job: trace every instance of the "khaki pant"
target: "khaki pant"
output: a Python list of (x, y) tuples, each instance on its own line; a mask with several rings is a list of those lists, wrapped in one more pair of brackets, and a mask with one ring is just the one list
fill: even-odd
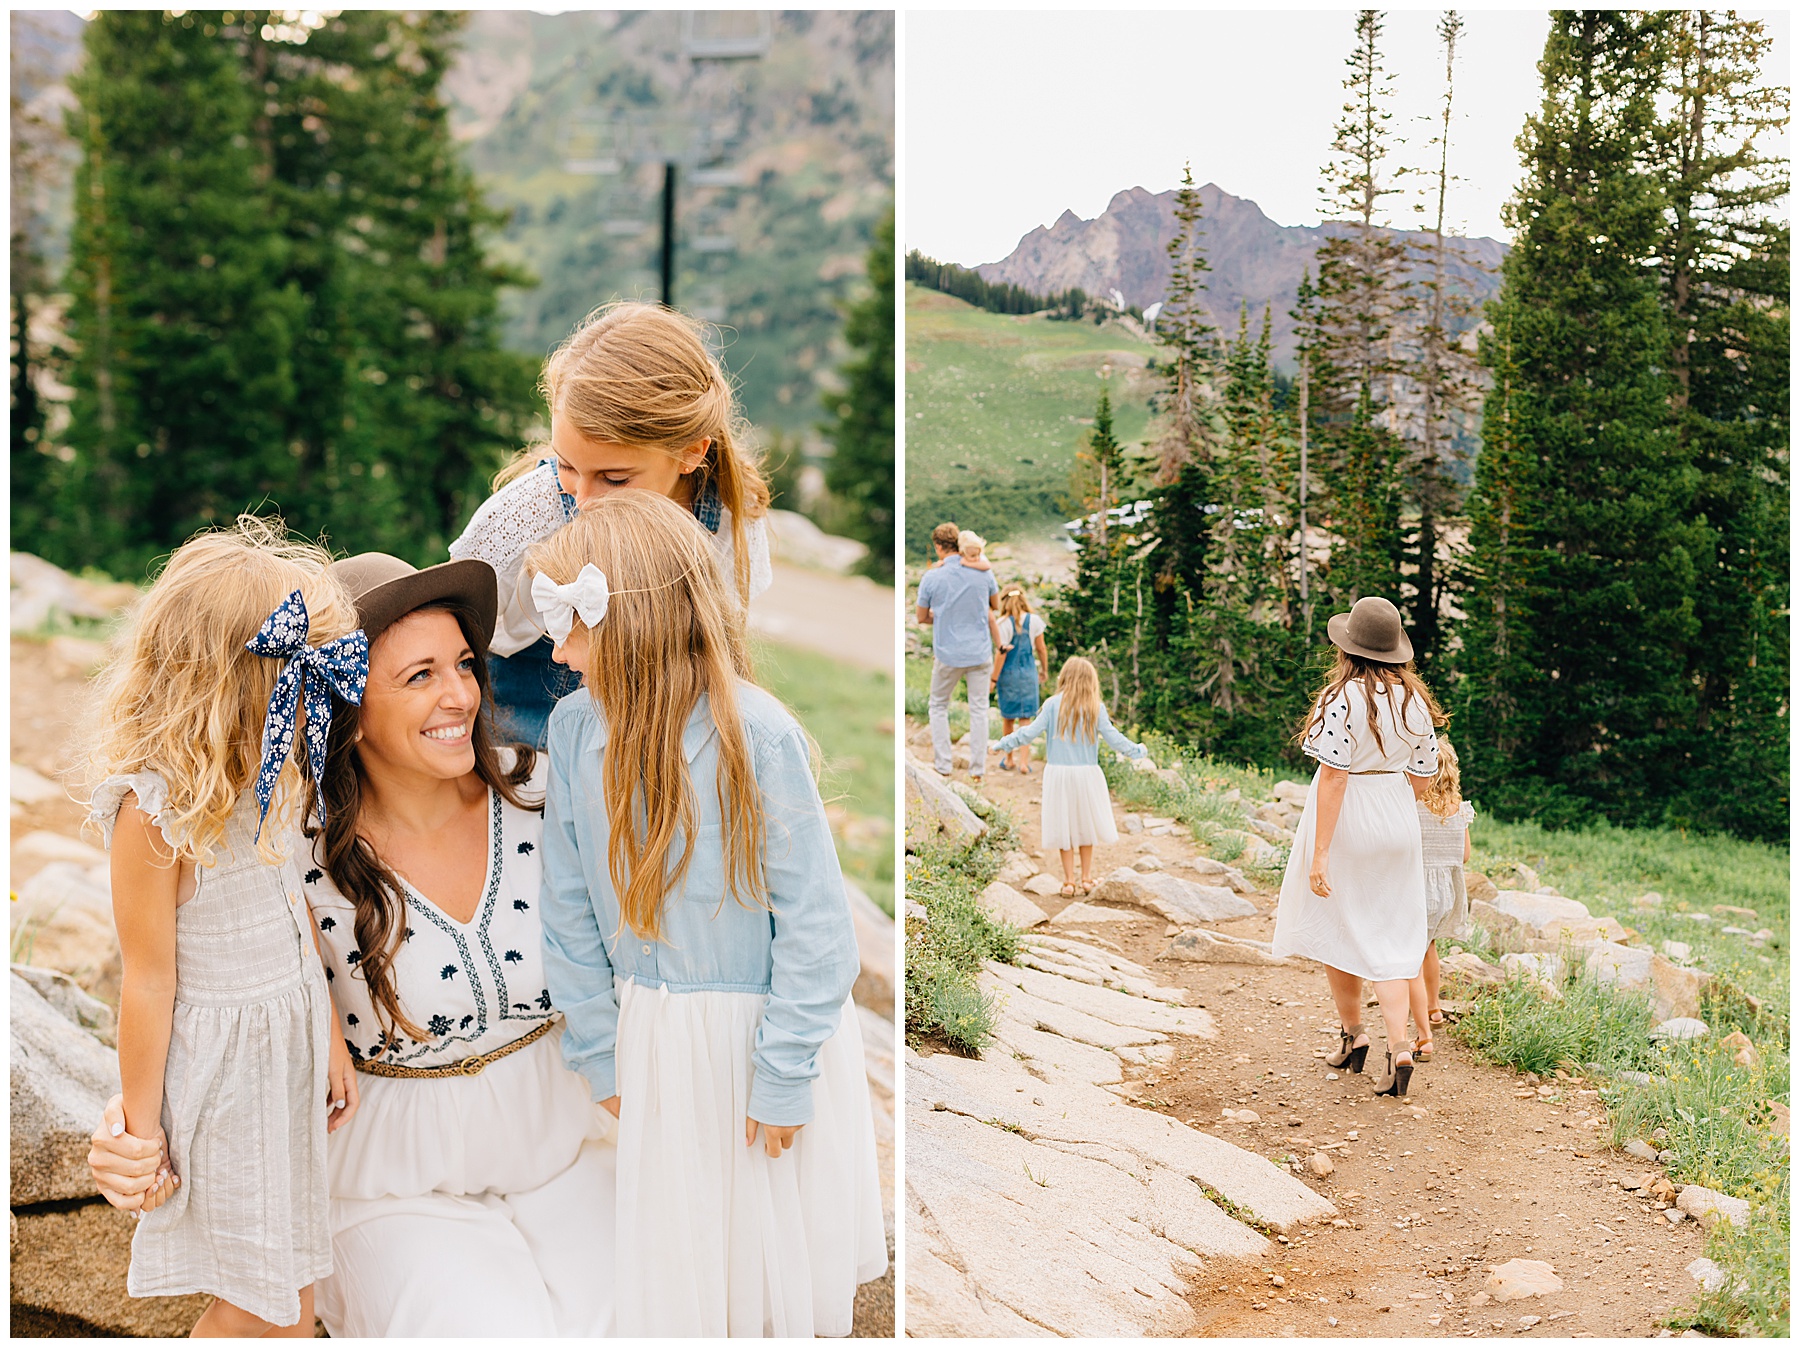
[(949, 666), (934, 660), (928, 706), (929, 723), (932, 739), (934, 766), (939, 773), (950, 774), (953, 764), (948, 708), (957, 684), (966, 679), (970, 718), (969, 744), (971, 776), (984, 774), (987, 749), (988, 707), (992, 667), (990, 662), (975, 666)]

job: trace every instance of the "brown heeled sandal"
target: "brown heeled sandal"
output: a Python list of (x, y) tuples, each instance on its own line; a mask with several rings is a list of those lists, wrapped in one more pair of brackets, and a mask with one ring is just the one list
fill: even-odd
[(1374, 1094), (1405, 1097), (1413, 1070), (1410, 1051), (1402, 1050), (1408, 1061), (1396, 1063), (1395, 1056), (1391, 1051), (1386, 1054), (1387, 1073), (1374, 1083)]
[(1435, 1049), (1434, 1042), (1430, 1037), (1417, 1042), (1412, 1052), (1413, 1061), (1417, 1064), (1430, 1063)]
[(1360, 1024), (1354, 1028), (1340, 1027), (1340, 1050), (1324, 1059), (1327, 1065), (1336, 1068), (1343, 1068), (1353, 1073), (1361, 1073), (1370, 1045), (1366, 1043), (1359, 1045), (1354, 1044), (1355, 1039), (1363, 1036), (1364, 1028)]

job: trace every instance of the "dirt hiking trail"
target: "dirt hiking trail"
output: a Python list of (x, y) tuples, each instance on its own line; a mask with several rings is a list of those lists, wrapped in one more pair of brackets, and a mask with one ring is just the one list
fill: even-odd
[[(1251, 1261), (1209, 1260), (1185, 1293), (1199, 1334), (1213, 1336), (1461, 1336), (1622, 1337), (1663, 1335), (1657, 1320), (1699, 1290), (1685, 1267), (1703, 1253), (1705, 1234), (1691, 1220), (1674, 1227), (1632, 1192), (1651, 1167), (1600, 1141), (1602, 1105), (1593, 1083), (1580, 1080), (1535, 1082), (1475, 1058), (1441, 1029), (1432, 1062), (1417, 1066), (1405, 1099), (1375, 1098), (1371, 1089), (1385, 1047), (1378, 1011), (1365, 1012), (1372, 1047), (1364, 1074), (1333, 1072), (1321, 1059), (1337, 1047), (1337, 1018), (1320, 968), (1200, 963), (1166, 957), (1177, 928), (1145, 911), (1051, 893), (1033, 899), (1052, 918), (1039, 932), (1087, 941), (1140, 964), (1216, 1019), (1217, 1038), (1175, 1038), (1170, 1059), (1127, 1087), (1138, 1107), (1167, 1115), (1286, 1166), (1295, 1157), (1301, 1179), (1336, 1206), (1340, 1216), (1278, 1237), (1274, 1257)], [(980, 793), (1012, 815), (1027, 856), (1060, 881), (1058, 856), (1038, 854), (1042, 762), (1027, 776), (1000, 770), (992, 757)], [(1206, 854), (1179, 827), (1163, 837), (1127, 832), (1116, 800), (1120, 842), (1095, 848), (1095, 879), (1154, 856), (1163, 869), (1192, 877), (1184, 862)], [(1514, 1258), (1547, 1261), (1564, 1284), (1561, 1291), (1501, 1305), (1483, 1294), (1489, 1269)], [(1277, 895), (1249, 893), (1256, 915), (1200, 925), (1223, 934), (1270, 941)], [(1117, 916), (1058, 923), (1056, 916), (1077, 901)], [(1305, 1165), (1316, 1154), (1330, 1159), (1324, 1177)], [(1224, 1110), (1255, 1112), (1255, 1123), (1226, 1119)]]

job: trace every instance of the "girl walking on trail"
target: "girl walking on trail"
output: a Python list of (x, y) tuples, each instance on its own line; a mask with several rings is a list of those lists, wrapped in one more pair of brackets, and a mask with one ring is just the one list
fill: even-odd
[(744, 616), (701, 529), (673, 503), (648, 492), (617, 492), (596, 503), (530, 555), (531, 592), (560, 661), (583, 676), (588, 694), (565, 698), (551, 714), (541, 900), (550, 999), (565, 1012), (564, 1059), (619, 1121), (615, 1332), (628, 1336), (841, 1336), (850, 1333), (856, 1285), (880, 1275), (888, 1262), (859, 1016), (850, 998), (860, 959), (807, 734), (775, 698), (751, 682)]
[(1408, 777), (1431, 779), (1439, 769), (1436, 727), (1446, 719), (1411, 665), (1412, 649), (1394, 604), (1370, 595), (1328, 621), (1328, 634), (1339, 653), (1298, 734), (1301, 749), (1319, 763), (1296, 834), (1280, 895), (1272, 951), (1277, 956), (1299, 954), (1324, 964), (1342, 1026), (1339, 1051), (1325, 1061), (1360, 1073), (1370, 1044), (1361, 1022), (1362, 980), (1374, 981), (1387, 1036), (1386, 1069), (1375, 1083), (1376, 1093), (1405, 1096), (1413, 1068), (1413, 1045), (1407, 1034), (1410, 980), (1419, 975), (1425, 952), (1427, 908), (1420, 829)]
[(1415, 1060), (1428, 1061), (1433, 1049), (1432, 1030), (1447, 1022), (1440, 1005), (1440, 971), (1436, 940), (1468, 937), (1472, 926), (1463, 869), (1473, 853), (1469, 830), (1475, 816), (1472, 805), (1461, 797), (1459, 759), (1447, 738), (1438, 739), (1439, 767), (1415, 804), (1421, 834), (1427, 909), (1427, 945), (1421, 972), (1411, 985), (1411, 1006), (1415, 1027), (1422, 1037), (1415, 1048)]
[[(991, 680), (997, 697), (1004, 735), (1012, 733), (1017, 723), (1037, 715), (1041, 685), (1047, 674), (1047, 654), (1043, 635), (1048, 624), (1033, 612), (1024, 589), (1016, 584), (1008, 584), (999, 595), (1000, 616), (996, 621), (997, 652)], [(1000, 759), (1000, 768), (1030, 774), (1031, 752), (1027, 748)]]
[(503, 728), (542, 751), (553, 703), (580, 685), (577, 677), (554, 663), (520, 579), (527, 550), (557, 531), (590, 502), (625, 487), (650, 491), (675, 501), (701, 524), (738, 600), (746, 604), (772, 584), (767, 527), (770, 493), (729, 380), (706, 342), (706, 330), (697, 321), (658, 305), (620, 301), (593, 311), (548, 359), (539, 385), (550, 410), (550, 442), (525, 449), (495, 480), (496, 489), (449, 548), (451, 558), (484, 560), (496, 570), (500, 613), (491, 646), (490, 670), (496, 711)]
[(243, 520), (235, 531), (203, 535), (177, 549), (134, 615), (124, 653), (107, 672), (94, 756), (99, 772), (89, 818), (110, 844), (114, 907), (123, 963), (118, 1032), (123, 1115), (109, 1130), (164, 1156), (150, 1187), (110, 1200), (138, 1216), (126, 1288), (132, 1296), (212, 1295), (193, 1336), (314, 1336), (313, 1283), (331, 1272), (325, 1138), (354, 1114), (357, 1100), (350, 1059), (335, 1025), (295, 860), (301, 769), (323, 763), (333, 695), (360, 702), (367, 670), (367, 644), (348, 598), (324, 569), (329, 558), (259, 521)]
[[(1065, 880), (1062, 895), (1088, 894), (1094, 886), (1092, 855), (1095, 844), (1118, 841), (1105, 774), (1098, 764), (1098, 746), (1101, 739), (1126, 758), (1139, 759), (1147, 753), (1145, 747), (1126, 738), (1114, 728), (1101, 700), (1097, 670), (1087, 658), (1071, 657), (1060, 670), (1056, 693), (1044, 702), (1036, 717), (1027, 725), (1004, 737), (996, 748), (1003, 756), (1048, 732), (1043, 788), (1041, 834), (1042, 846), (1059, 851)], [(1076, 865), (1077, 852), (1080, 866), (1078, 885)]]

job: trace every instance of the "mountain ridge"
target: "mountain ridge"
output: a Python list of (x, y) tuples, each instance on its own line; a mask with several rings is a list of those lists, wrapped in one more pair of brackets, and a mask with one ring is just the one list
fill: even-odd
[[(1012, 283), (1042, 295), (1077, 287), (1096, 296), (1118, 289), (1127, 304), (1144, 308), (1164, 298), (1169, 271), (1167, 245), (1175, 235), (1174, 189), (1159, 194), (1137, 185), (1114, 194), (1103, 213), (1086, 221), (1067, 208), (1052, 224), (1028, 231), (1007, 257), (974, 268), (986, 281)], [(1210, 181), (1200, 187), (1202, 241), (1211, 267), (1204, 299), (1213, 322), (1228, 336), (1236, 329), (1240, 306), (1247, 306), (1254, 331), (1266, 306), (1272, 309), (1272, 337), (1277, 364), (1291, 370), (1295, 359), (1294, 323), (1288, 312), (1297, 304), (1298, 283), (1326, 239), (1351, 227), (1342, 221), (1313, 226), (1280, 226), (1251, 199), (1232, 195)], [(1449, 268), (1479, 302), (1493, 297), (1499, 289), (1498, 267), (1509, 247), (1503, 241), (1482, 237), (1453, 239), (1458, 258)], [(1402, 239), (1420, 240), (1427, 232), (1393, 230)]]

